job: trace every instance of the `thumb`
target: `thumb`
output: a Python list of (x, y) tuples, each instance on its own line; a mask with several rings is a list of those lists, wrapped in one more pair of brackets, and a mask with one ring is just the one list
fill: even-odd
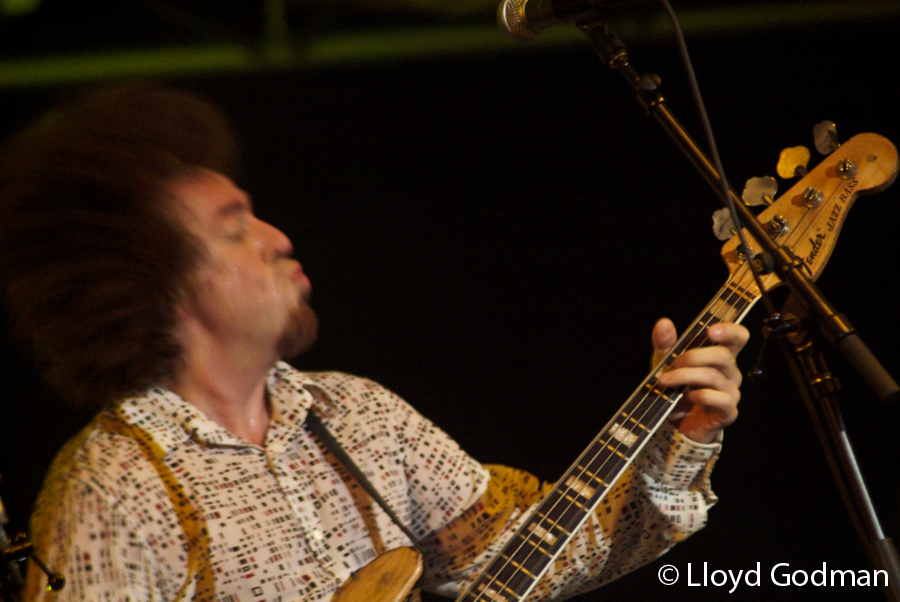
[(652, 360), (652, 365), (655, 366), (665, 357), (674, 346), (677, 341), (677, 332), (673, 323), (669, 318), (661, 318), (654, 326), (652, 333), (652, 338), (654, 349)]

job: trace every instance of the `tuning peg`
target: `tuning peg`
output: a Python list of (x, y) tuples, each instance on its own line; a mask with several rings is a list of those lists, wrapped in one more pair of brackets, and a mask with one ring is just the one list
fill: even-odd
[(810, 151), (806, 147), (798, 146), (784, 149), (780, 154), (776, 172), (781, 178), (786, 179), (805, 176), (807, 172), (806, 166), (807, 166), (811, 157)]
[(814, 141), (816, 149), (821, 155), (827, 155), (837, 149), (840, 145), (837, 133), (836, 125), (832, 122), (827, 120), (819, 123), (814, 126), (813, 131)]
[(774, 202), (774, 196), (778, 189), (777, 181), (771, 176), (750, 178), (746, 183), (741, 196), (742, 200), (749, 206), (770, 205)]
[(712, 216), (713, 220), (713, 231), (716, 238), (722, 241), (728, 240), (737, 233), (730, 210), (726, 207), (715, 210)]

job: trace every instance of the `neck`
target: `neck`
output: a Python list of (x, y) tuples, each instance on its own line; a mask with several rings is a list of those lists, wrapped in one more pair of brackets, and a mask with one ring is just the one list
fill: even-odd
[(253, 444), (262, 446), (265, 441), (270, 415), (266, 394), (266, 377), (275, 359), (254, 362), (248, 360), (253, 354), (227, 354), (219, 347), (200, 348), (186, 346), (183, 367), (169, 386), (171, 390), (196, 407), (231, 433)]

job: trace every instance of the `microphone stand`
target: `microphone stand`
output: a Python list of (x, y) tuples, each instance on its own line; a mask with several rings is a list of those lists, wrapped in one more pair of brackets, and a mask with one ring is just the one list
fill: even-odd
[[(723, 186), (722, 176), (670, 111), (659, 90), (661, 79), (653, 74), (640, 75), (630, 64), (625, 46), (610, 30), (603, 18), (578, 24), (605, 65), (620, 72), (635, 91), (638, 102), (665, 130), (726, 205), (730, 199), (744, 226), (763, 249), (763, 265), (777, 273), (816, 322), (826, 339), (838, 348), (883, 401), (895, 401), (900, 395), (900, 388), (857, 334), (848, 320), (834, 308), (803, 272), (803, 262), (788, 249), (775, 243), (733, 189)], [(892, 540), (884, 536), (869, 500), (867, 489), (857, 468), (851, 445), (844, 432), (842, 419), (828, 386), (822, 386), (824, 361), (807, 337), (801, 345), (785, 346), (789, 353), (790, 363), (801, 394), (807, 405), (838, 485), (873, 566), (885, 570), (889, 577), (885, 595), (893, 602), (900, 602), (900, 560)]]
[(48, 577), (48, 585), (50, 590), (55, 591), (61, 590), (65, 584), (65, 579), (60, 575), (51, 571), (36, 555), (33, 545), (24, 533), (20, 533), (10, 541), (3, 527), (10, 521), (0, 498), (0, 602), (20, 602), (20, 591), (24, 585), (24, 580), (18, 563), (30, 558)]
[(51, 571), (36, 555), (33, 545), (24, 534), (19, 534), (12, 542), (6, 545), (0, 545), (0, 602), (20, 602), (19, 592), (24, 584), (19, 568), (18, 563), (30, 558), (48, 577), (48, 588), (53, 591), (59, 591), (65, 586), (65, 578)]
[[(785, 317), (784, 324), (789, 325), (779, 333), (781, 346), (806, 407), (834, 478), (855, 528), (874, 566), (884, 568), (888, 575), (888, 584), (885, 590), (886, 597), (893, 602), (899, 601), (897, 579), (900, 574), (897, 551), (891, 538), (885, 537), (857, 462), (836, 396), (841, 387), (837, 379), (832, 375), (822, 352), (816, 347), (814, 338), (806, 327), (808, 319), (805, 311), (792, 295), (787, 301), (781, 315)], [(795, 310), (799, 317), (794, 317)]]

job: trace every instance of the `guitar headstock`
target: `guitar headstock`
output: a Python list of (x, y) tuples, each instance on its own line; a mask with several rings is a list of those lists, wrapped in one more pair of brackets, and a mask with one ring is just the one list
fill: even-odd
[[(806, 264), (807, 276), (814, 280), (820, 275), (831, 254), (850, 207), (858, 196), (880, 192), (893, 183), (898, 173), (898, 151), (889, 140), (876, 134), (864, 133), (852, 138), (838, 148), (757, 216), (776, 243), (790, 248)], [(735, 236), (723, 245), (722, 255), (732, 274), (745, 265), (745, 254), (741, 251), (739, 238)], [(763, 285), (769, 290), (781, 283), (775, 274), (762, 276)], [(747, 238), (753, 253), (759, 252), (760, 247), (747, 232)]]

